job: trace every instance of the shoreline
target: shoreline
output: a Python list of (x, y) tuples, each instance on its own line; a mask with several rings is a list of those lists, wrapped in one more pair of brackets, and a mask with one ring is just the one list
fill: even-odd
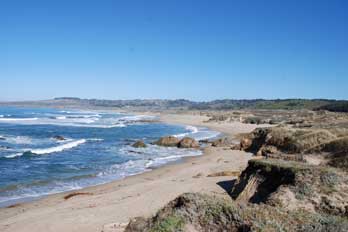
[[(58, 194), (70, 193), (73, 192), (82, 191), (87, 188), (94, 187), (110, 183), (128, 178), (132, 176), (142, 175), (147, 172), (150, 172), (168, 165), (179, 164), (187, 161), (185, 160), (192, 157), (200, 156), (204, 155), (204, 147), (200, 147), (200, 155), (184, 156), (179, 158), (178, 160), (170, 161), (166, 163), (159, 166), (149, 167), (149, 169), (144, 171), (117, 179), (115, 179), (105, 183), (100, 183), (93, 185), (85, 186), (81, 188), (67, 190), (65, 191), (35, 196), (29, 196), (21, 198), (9, 200), (4, 202), (0, 202), (0, 208), (10, 208), (17, 205), (22, 205), (26, 203), (29, 203), (40, 200), (47, 197)], [(195, 126), (203, 127), (202, 125), (188, 125), (181, 123), (174, 123), (170, 120), (165, 119), (161, 119), (160, 116), (153, 114), (148, 114), (128, 112), (122, 112), (122, 114), (128, 114), (138, 116), (142, 116), (146, 115), (150, 116), (157, 117), (157, 121), (156, 119), (155, 122), (159, 122), (170, 125), (185, 126), (192, 126), (197, 127)], [(216, 139), (226, 134), (221, 132), (215, 131), (205, 126), (203, 128), (208, 128), (210, 131), (219, 133), (216, 135), (206, 139)], [(109, 111), (110, 114), (114, 111)], [(119, 110), (115, 112), (120, 113)], [(76, 110), (75, 108), (70, 110)], [(96, 111), (97, 113), (101, 111)]]
[[(104, 184), (84, 188), (77, 190), (48, 195), (32, 201), (5, 208), (0, 208), (0, 231), (115, 231), (115, 225), (125, 225), (129, 219), (139, 216), (150, 216), (175, 197), (185, 192), (202, 192), (227, 196), (228, 195), (222, 184), (227, 184), (237, 177), (232, 176), (218, 177), (206, 177), (212, 173), (227, 170), (242, 171), (251, 157), (251, 154), (239, 151), (226, 150), (219, 148), (208, 147), (203, 149), (203, 154), (199, 156), (182, 158), (179, 162), (169, 163), (144, 173), (138, 174)], [(150, 115), (159, 116), (160, 122), (171, 124), (201, 126), (217, 131), (226, 135), (233, 136), (253, 130), (257, 126), (240, 123), (205, 123), (207, 117), (195, 115), (153, 113)], [(68, 195), (76, 192), (81, 193), (67, 200), (63, 199)]]

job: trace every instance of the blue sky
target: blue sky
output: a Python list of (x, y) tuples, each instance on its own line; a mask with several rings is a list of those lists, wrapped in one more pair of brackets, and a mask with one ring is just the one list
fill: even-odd
[(86, 98), (121, 99), (148, 98), (185, 98), (195, 100), (208, 100), (226, 98), (325, 98), (348, 99), (348, 2), (344, 0), (292, 0), (286, 1), (268, 0), (208, 0), (96, 0), (22, 1), (0, 1), (0, 100), (44, 99), (62, 96), (70, 96)]

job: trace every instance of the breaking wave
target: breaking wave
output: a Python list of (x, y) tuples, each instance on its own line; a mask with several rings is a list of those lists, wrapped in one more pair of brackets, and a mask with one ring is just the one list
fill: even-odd
[(38, 155), (42, 155), (59, 152), (66, 150), (71, 149), (80, 145), (86, 142), (88, 140), (84, 139), (79, 139), (81, 140), (76, 140), (68, 143), (53, 147), (48, 148), (32, 149), (23, 149), (25, 150), (21, 153), (18, 153), (5, 156), (7, 158), (13, 158), (21, 156), (28, 153)]

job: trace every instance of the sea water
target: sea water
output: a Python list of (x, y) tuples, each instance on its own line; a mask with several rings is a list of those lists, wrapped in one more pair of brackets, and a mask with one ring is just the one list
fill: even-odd
[[(42, 109), (26, 108), (0, 107), (0, 207), (50, 194), (62, 192), (105, 183), (151, 170), (156, 167), (179, 160), (183, 157), (201, 155), (201, 151), (192, 149), (183, 149), (162, 147), (149, 144), (162, 136), (171, 135), (179, 137), (189, 136), (198, 140), (215, 137), (219, 134), (206, 128), (195, 127), (187, 125), (173, 125), (156, 122), (154, 116), (140, 115), (132, 115), (112, 112), (78, 110)], [(143, 140), (148, 146), (144, 148), (134, 148), (130, 145), (137, 140)], [(61, 136), (64, 140), (56, 137)]]

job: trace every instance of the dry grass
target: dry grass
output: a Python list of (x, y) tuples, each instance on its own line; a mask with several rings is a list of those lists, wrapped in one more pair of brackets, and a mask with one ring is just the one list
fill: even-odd
[[(224, 200), (224, 199), (201, 194), (194, 194), (184, 194), (178, 197), (157, 213), (155, 217), (148, 219), (141, 218), (131, 221), (130, 225), (126, 228), (126, 232), (149, 232), (196, 231), (290, 231), (288, 232), (297, 231), (347, 231), (348, 227), (347, 219), (333, 216), (317, 214), (302, 210), (297, 210), (291, 211), (285, 210), (280, 207), (274, 207), (263, 204), (257, 204), (239, 205), (234, 202)], [(186, 225), (190, 225), (191, 230), (185, 230)]]

